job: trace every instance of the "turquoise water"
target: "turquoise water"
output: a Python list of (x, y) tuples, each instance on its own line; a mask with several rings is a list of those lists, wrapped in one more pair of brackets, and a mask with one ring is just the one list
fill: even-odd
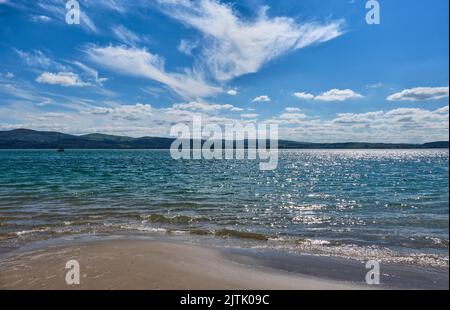
[(448, 267), (449, 214), (449, 154), (448, 150), (326, 150), (280, 151), (278, 170), (272, 171), (260, 171), (257, 161), (240, 160), (222, 161), (174, 161), (168, 151), (130, 151), (76, 150), (59, 153), (52, 151), (18, 151), (8, 150), (0, 152), (0, 247), (10, 249), (33, 241), (82, 234), (102, 235), (121, 234), (164, 234), (170, 236), (188, 235), (200, 239), (240, 240), (243, 246), (276, 248), (322, 255), (332, 255), (364, 259), (374, 258), (387, 261)]

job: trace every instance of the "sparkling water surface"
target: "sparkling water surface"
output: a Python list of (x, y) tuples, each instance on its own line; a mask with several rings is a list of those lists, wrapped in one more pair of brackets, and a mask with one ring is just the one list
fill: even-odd
[(200, 160), (178, 161), (171, 159), (169, 151), (138, 150), (68, 150), (62, 154), (54, 151), (6, 150), (0, 152), (0, 247), (13, 248), (32, 241), (76, 234), (119, 234), (124, 233), (155, 234), (184, 234), (201, 237), (241, 239), (246, 246), (278, 248), (322, 255), (332, 255), (363, 259), (372, 258), (397, 262), (448, 267), (449, 213), (449, 150), (298, 150), (280, 151), (278, 168), (274, 171), (259, 171), (259, 161), (239, 160)]

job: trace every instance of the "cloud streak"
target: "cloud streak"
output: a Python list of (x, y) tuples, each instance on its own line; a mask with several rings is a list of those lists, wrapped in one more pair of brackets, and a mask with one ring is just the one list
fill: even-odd
[(449, 86), (445, 87), (418, 87), (404, 90), (400, 92), (390, 95), (386, 100), (393, 101), (422, 101), (437, 100), (449, 97)]
[(119, 26), (115, 26), (111, 29), (115, 37), (120, 41), (130, 46), (135, 46), (142, 42), (142, 39), (135, 33), (124, 26), (122, 25), (117, 25)]
[(255, 19), (246, 19), (238, 15), (231, 6), (215, 0), (200, 0), (196, 1), (184, 0), (158, 0), (164, 13), (187, 26), (198, 30), (203, 36), (201, 55), (198, 59), (198, 66), (207, 69), (217, 80), (226, 81), (242, 75), (257, 72), (263, 65), (288, 53), (302, 48), (331, 40), (343, 34), (343, 21), (339, 20), (326, 23), (311, 22), (297, 23), (294, 19), (287, 17), (269, 17), (267, 13), (268, 7), (262, 8)]
[(150, 53), (147, 49), (121, 46), (112, 46), (102, 47), (92, 46), (84, 50), (91, 61), (103, 67), (115, 72), (125, 75), (145, 78), (151, 80), (156, 81), (168, 87), (169, 89), (183, 97), (190, 98), (206, 97), (222, 92), (220, 87), (209, 85), (200, 74), (190, 70), (186, 70), (180, 73), (170, 72), (166, 72), (164, 59), (158, 55)]

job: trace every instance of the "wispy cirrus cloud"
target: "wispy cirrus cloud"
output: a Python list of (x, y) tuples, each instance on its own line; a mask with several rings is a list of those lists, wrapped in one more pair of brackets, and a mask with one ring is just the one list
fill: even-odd
[[(29, 70), (35, 72), (39, 73), (36, 82), (43, 84), (59, 85), (69, 87), (80, 87), (91, 86), (92, 91), (108, 96), (115, 96), (114, 92), (108, 90), (103, 88), (103, 83), (107, 81), (107, 79), (99, 76), (98, 71), (78, 61), (68, 61), (68, 60), (61, 62), (55, 60), (47, 54), (39, 50), (34, 50), (27, 52), (17, 49), (13, 49), (18, 55), (22, 62), (27, 65)], [(76, 70), (77, 68), (82, 70)]]
[[(93, 49), (88, 50), (89, 57), (106, 68), (129, 75), (144, 77), (159, 82), (175, 93), (184, 98), (196, 99), (217, 94), (223, 91), (222, 86), (225, 82), (242, 75), (259, 71), (265, 64), (295, 50), (327, 41), (342, 35), (344, 22), (340, 20), (325, 22), (298, 22), (293, 18), (281, 16), (269, 17), (267, 7), (261, 7), (256, 17), (245, 17), (241, 15), (228, 4), (217, 0), (158, 0), (156, 7), (184, 25), (198, 30), (200, 37), (180, 40), (179, 51), (194, 57), (194, 62), (191, 67), (175, 72), (168, 72), (164, 67), (164, 61), (161, 56), (152, 54), (146, 48), (141, 48), (147, 41), (142, 33), (137, 34), (121, 24), (110, 27), (112, 35), (123, 44), (136, 49), (128, 49), (126, 56), (125, 48), (117, 46)], [(92, 17), (96, 18), (105, 11), (113, 11), (124, 15), (137, 13), (138, 9), (149, 5), (148, 1), (137, 1), (134, 5), (122, 0), (101, 0), (95, 1), (87, 0), (83, 2), (81, 13), (81, 26), (91, 34), (100, 34), (100, 30)], [(64, 23), (65, 7), (60, 0), (36, 0), (32, 14), (39, 20), (38, 15)], [(145, 70), (136, 67), (124, 68), (123, 63), (144, 65)], [(115, 53), (118, 58), (108, 65), (104, 60)], [(70, 68), (55, 68), (54, 72), (71, 72)], [(234, 89), (227, 92), (231, 96), (238, 95)]]
[(45, 15), (31, 15), (30, 18), (31, 21), (38, 23), (40, 22), (45, 23), (50, 22), (52, 19), (49, 17)]
[(6, 83), (0, 80), (0, 92), (3, 98), (7, 98), (11, 97), (17, 99), (29, 102), (33, 102), (38, 104), (46, 102), (51, 102), (52, 100), (41, 93), (38, 92), (28, 85), (24, 87), (15, 83)]
[(175, 104), (171, 107), (175, 109), (188, 110), (210, 112), (223, 110), (236, 111), (242, 111), (242, 109), (234, 106), (230, 104), (212, 104), (204, 102), (202, 102), (192, 101), (192, 102), (176, 104)]
[(117, 120), (138, 121), (143, 120), (147, 120), (153, 116), (153, 109), (151, 105), (147, 104), (138, 103), (133, 105), (119, 105), (111, 107), (98, 107), (87, 109), (81, 110), (80, 114), (84, 115), (99, 116), (109, 116), (113, 118), (111, 119)]
[(420, 101), (437, 100), (449, 97), (449, 86), (445, 87), (418, 87), (404, 90), (393, 94), (388, 97), (387, 100), (392, 101)]
[(269, 17), (267, 13), (268, 7), (262, 7), (257, 17), (253, 19), (243, 17), (237, 14), (230, 5), (214, 0), (200, 0), (196, 1), (184, 0), (158, 0), (163, 12), (187, 26), (198, 30), (203, 37), (201, 54), (198, 58), (198, 66), (207, 69), (217, 80), (226, 81), (245, 74), (257, 72), (265, 64), (292, 51), (333, 39), (343, 34), (343, 20), (338, 20), (324, 23), (314, 22), (297, 23), (293, 18), (285, 17)]
[(151, 80), (156, 81), (168, 87), (169, 89), (183, 97), (190, 98), (197, 98), (210, 96), (218, 93), (222, 91), (220, 87), (211, 85), (206, 82), (200, 73), (187, 69), (183, 72), (167, 72), (165, 68), (165, 61), (161, 56), (150, 53), (147, 49), (122, 46), (108, 46), (104, 47), (92, 46), (84, 50), (91, 61), (103, 67), (118, 73), (125, 75), (145, 78)]
[(114, 26), (112, 27), (112, 31), (115, 37), (120, 41), (130, 46), (135, 46), (143, 42), (142, 38), (135, 33), (124, 26), (122, 25), (117, 25), (119, 26)]
[(88, 8), (92, 10), (92, 9), (99, 8), (124, 14), (128, 12), (130, 8), (138, 4), (145, 4), (145, 0), (144, 3), (138, 2), (137, 4), (133, 2), (124, 0), (84, 0), (84, 5)]
[(36, 49), (30, 52), (26, 52), (19, 49), (12, 49), (17, 53), (21, 60), (30, 67), (34, 68), (45, 69), (53, 69), (61, 71), (67, 71), (71, 69), (69, 67), (56, 61), (49, 56), (45, 53), (40, 50)]
[(197, 48), (199, 43), (191, 40), (182, 39), (179, 44), (177, 48), (180, 52), (190, 56), (193, 56), (193, 50)]
[(90, 67), (79, 61), (74, 61), (73, 64), (77, 66), (93, 79), (95, 83), (101, 86), (104, 85), (102, 84), (108, 80), (108, 79), (103, 77), (99, 77), (99, 75), (98, 71)]

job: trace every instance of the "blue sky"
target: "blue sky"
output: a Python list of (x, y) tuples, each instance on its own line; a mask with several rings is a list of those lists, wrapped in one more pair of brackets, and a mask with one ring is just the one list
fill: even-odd
[(281, 138), (303, 141), (318, 141), (423, 142), (448, 139), (449, 21), (448, 0), (420, 1), (398, 0), (394, 1), (380, 0), (381, 20), (380, 25), (367, 25), (365, 0), (256, 0), (230, 1), (208, 0), (81, 0), (81, 25), (68, 25), (65, 21), (66, 1), (50, 0), (22, 1), (0, 0), (0, 130), (23, 127), (41, 130), (54, 130), (77, 134), (96, 132), (136, 136), (168, 136), (172, 125), (179, 122), (189, 122), (194, 114), (203, 114), (205, 122), (221, 124), (230, 123), (275, 122), (279, 124)]

